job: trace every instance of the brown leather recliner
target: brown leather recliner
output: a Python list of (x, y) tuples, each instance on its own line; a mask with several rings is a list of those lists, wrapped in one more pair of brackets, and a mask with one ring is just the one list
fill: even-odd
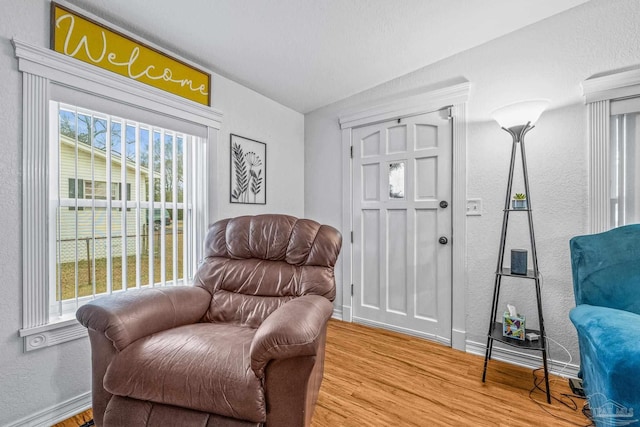
[(334, 266), (341, 247), (341, 235), (334, 228), (309, 220), (282, 215), (260, 215), (221, 220), (210, 226), (205, 241), (205, 258), (196, 275), (194, 286), (168, 287), (129, 291), (98, 299), (81, 307), (77, 312), (77, 318), (88, 330), (92, 348), (93, 414), (97, 426), (255, 426), (259, 425), (291, 427), (309, 425), (322, 379), (327, 322), (332, 313), (335, 294)]

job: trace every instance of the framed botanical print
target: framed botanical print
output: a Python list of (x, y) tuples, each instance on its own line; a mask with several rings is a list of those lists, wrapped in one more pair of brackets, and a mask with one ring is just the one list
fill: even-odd
[(261, 142), (233, 134), (230, 134), (230, 203), (256, 204), (266, 204), (266, 144)]

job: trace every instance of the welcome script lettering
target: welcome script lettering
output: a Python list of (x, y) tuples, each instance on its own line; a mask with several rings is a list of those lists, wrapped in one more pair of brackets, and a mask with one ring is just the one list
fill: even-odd
[[(86, 34), (82, 36), (77, 44), (73, 49), (70, 45), (75, 26), (75, 17), (70, 14), (63, 14), (56, 21), (56, 28), (62, 30), (61, 23), (68, 20), (68, 28), (64, 42), (63, 50), (65, 55), (74, 57), (83, 50), (89, 60), (96, 64), (102, 63), (106, 56), (107, 61), (114, 66), (126, 69), (127, 75), (131, 78), (137, 80), (144, 76), (145, 77), (152, 80), (164, 80), (164, 81), (178, 84), (182, 87), (186, 87), (193, 92), (197, 92), (205, 96), (208, 95), (205, 84), (202, 84), (197, 87), (193, 87), (193, 81), (189, 79), (174, 79), (172, 69), (165, 67), (162, 72), (158, 74), (154, 65), (149, 65), (141, 71), (138, 70), (142, 67), (135, 66), (140, 54), (140, 50), (138, 46), (134, 47), (131, 52), (128, 59), (124, 61), (118, 60), (116, 52), (108, 52), (107, 39), (104, 31), (101, 31), (102, 44), (100, 54), (95, 56), (91, 52)], [(136, 68), (139, 72), (135, 72)]]

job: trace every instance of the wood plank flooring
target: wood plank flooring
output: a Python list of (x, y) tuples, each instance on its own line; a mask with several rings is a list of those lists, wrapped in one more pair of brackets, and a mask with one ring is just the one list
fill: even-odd
[(76, 427), (81, 426), (91, 420), (93, 416), (92, 414), (92, 410), (88, 408), (88, 410), (75, 416), (54, 425), (54, 427)]
[[(532, 394), (533, 400), (529, 399), (529, 391), (534, 384), (531, 370), (496, 361), (490, 361), (486, 384), (481, 382), (483, 358), (451, 349), (436, 343), (396, 333), (354, 324), (331, 320), (329, 324), (324, 378), (311, 427), (461, 426), (488, 427), (586, 426), (591, 425), (581, 412), (584, 400), (574, 399), (579, 407), (574, 411), (555, 401), (548, 406), (544, 392), (537, 391)], [(560, 394), (570, 392), (565, 378), (551, 377), (552, 396), (569, 401)], [(54, 427), (77, 427), (90, 418), (90, 413), (83, 413)]]
[[(313, 420), (313, 427), (408, 426), (585, 426), (590, 424), (580, 411), (584, 401), (577, 399), (578, 409), (574, 411), (557, 402), (546, 404), (546, 395), (539, 391), (533, 393), (534, 402), (529, 397), (529, 391), (534, 384), (531, 370), (496, 361), (490, 361), (486, 384), (481, 382), (483, 358), (455, 350), (436, 343), (397, 333), (332, 320), (329, 325), (324, 378)], [(551, 388), (553, 396), (560, 398), (562, 393), (570, 393), (566, 379), (552, 377)]]

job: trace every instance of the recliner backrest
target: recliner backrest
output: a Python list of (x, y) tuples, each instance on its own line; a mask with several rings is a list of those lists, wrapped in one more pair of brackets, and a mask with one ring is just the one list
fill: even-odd
[(205, 239), (204, 260), (197, 273), (196, 284), (208, 290), (212, 295), (211, 305), (205, 317), (205, 321), (234, 323), (257, 328), (266, 317), (283, 304), (292, 299), (304, 295), (321, 295), (332, 301), (335, 297), (334, 267), (341, 247), (341, 235), (335, 228), (306, 219), (300, 219), (285, 215), (259, 215), (220, 220), (210, 227)]
[(640, 314), (640, 223), (619, 227), (602, 233), (573, 237), (570, 242), (572, 268), (574, 289), (576, 304), (585, 304), (615, 308)]

